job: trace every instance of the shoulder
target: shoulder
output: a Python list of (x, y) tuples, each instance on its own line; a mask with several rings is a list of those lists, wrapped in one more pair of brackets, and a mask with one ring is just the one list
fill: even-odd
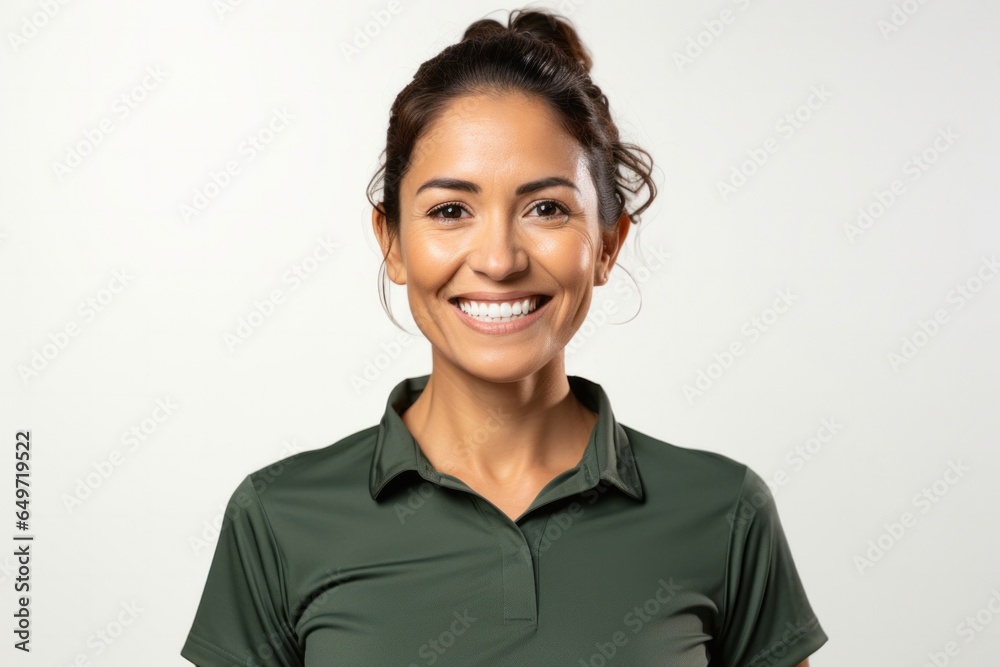
[(719, 483), (741, 486), (748, 472), (756, 476), (746, 463), (724, 454), (718, 452), (675, 444), (637, 430), (624, 424), (620, 424), (628, 437), (629, 444), (642, 474), (668, 474), (676, 476), (693, 476), (712, 479)]
[(310, 494), (348, 488), (360, 479), (366, 484), (379, 426), (374, 425), (352, 433), (324, 447), (295, 453), (251, 472), (245, 477), (241, 486), (251, 486), (264, 504), (294, 495)]
[(767, 491), (766, 483), (752, 468), (742, 461), (718, 452), (675, 444), (621, 424), (627, 436), (644, 487), (654, 493), (658, 490), (672, 490), (671, 495), (683, 495), (688, 498), (711, 496), (714, 500), (724, 499), (734, 504), (749, 490), (751, 493)]

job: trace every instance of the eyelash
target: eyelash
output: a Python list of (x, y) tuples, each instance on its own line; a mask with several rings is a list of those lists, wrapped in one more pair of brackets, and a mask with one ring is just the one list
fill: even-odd
[[(437, 215), (439, 212), (449, 207), (456, 207), (467, 210), (460, 202), (446, 202), (429, 211), (427, 215), (432, 218), (442, 220), (448, 220), (457, 221), (457, 218), (442, 218)], [(569, 215), (569, 210), (557, 201), (551, 200), (542, 200), (534, 204), (532, 210), (543, 204), (553, 204), (561, 213), (561, 215)], [(551, 218), (560, 217), (559, 213), (539, 217), (543, 218)]]

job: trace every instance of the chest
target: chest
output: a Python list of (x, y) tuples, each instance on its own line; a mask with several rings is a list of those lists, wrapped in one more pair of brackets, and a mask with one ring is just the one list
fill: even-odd
[[(703, 591), (712, 585), (696, 586), (688, 573), (666, 562), (622, 524), (617, 531), (611, 521), (588, 522), (586, 515), (533, 513), (515, 527), (498, 519), (479, 522), (480, 512), (468, 512), (468, 530), (459, 535), (427, 534), (407, 540), (406, 548), (370, 550), (358, 554), (355, 563), (338, 571), (338, 584), (314, 600), (297, 626), (305, 648), (305, 666), (336, 664), (347, 667), (366, 664), (444, 667), (607, 664), (611, 655), (617, 664), (644, 667), (668, 663), (680, 667), (707, 667), (710, 635), (706, 626), (715, 605)], [(407, 520), (407, 526), (420, 527), (421, 512)], [(524, 542), (514, 531), (523, 528)]]
[[(706, 667), (716, 602), (711, 597), (723, 568), (710, 557), (686, 558), (675, 551), (685, 542), (683, 529), (670, 529), (670, 513), (658, 511), (655, 524), (639, 526), (635, 500), (614, 492), (566, 498), (567, 502), (548, 503), (519, 518), (550, 480), (540, 479), (506, 487), (484, 484), (472, 478), (462, 480), (479, 495), (416, 480), (411, 488), (400, 488), (361, 523), (362, 529), (348, 538), (338, 530), (309, 530), (309, 550), (289, 552), (310, 559), (288, 569), (292, 600), (311, 600), (295, 624), (308, 666), (377, 664), (413, 666), (600, 665), (614, 655), (615, 663), (643, 667), (669, 663), (678, 667)], [(726, 530), (720, 531), (709, 550), (724, 555)], [(694, 521), (711, 532), (724, 521)], [(505, 521), (498, 510), (519, 521)]]

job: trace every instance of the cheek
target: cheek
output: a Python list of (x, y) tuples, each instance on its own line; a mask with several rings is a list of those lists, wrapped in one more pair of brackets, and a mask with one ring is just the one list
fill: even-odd
[(405, 260), (409, 279), (415, 282), (423, 284), (433, 284), (446, 278), (448, 274), (448, 267), (456, 260), (457, 254), (454, 247), (450, 244), (440, 239), (436, 240), (427, 236), (416, 239), (409, 239), (405, 247)]
[(566, 289), (571, 289), (575, 286), (580, 289), (584, 289), (589, 283), (592, 273), (594, 260), (589, 242), (571, 243), (556, 245), (547, 257), (547, 264)]
[(455, 243), (445, 235), (435, 237), (433, 234), (425, 234), (421, 239), (418, 245), (427, 262), (439, 263), (443, 261), (452, 259), (455, 255)]

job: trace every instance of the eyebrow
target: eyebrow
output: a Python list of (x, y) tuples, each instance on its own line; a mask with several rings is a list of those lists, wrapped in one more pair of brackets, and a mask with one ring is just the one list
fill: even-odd
[[(415, 196), (425, 189), (434, 188), (439, 188), (457, 190), (480, 194), (481, 190), (479, 185), (470, 181), (454, 178), (442, 177), (428, 180), (417, 189)], [(554, 186), (561, 185), (567, 186), (579, 192), (578, 188), (571, 180), (557, 176), (551, 176), (524, 183), (516, 188), (515, 195), (519, 196)]]

